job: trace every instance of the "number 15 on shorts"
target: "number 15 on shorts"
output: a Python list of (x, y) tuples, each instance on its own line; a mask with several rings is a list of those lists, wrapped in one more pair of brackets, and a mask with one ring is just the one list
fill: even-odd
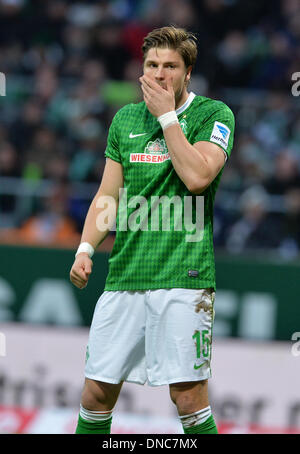
[[(197, 359), (203, 358), (204, 361), (207, 360), (210, 356), (210, 350), (211, 338), (209, 332), (209, 330), (203, 330), (199, 331), (195, 331), (194, 335), (192, 336), (194, 340), (195, 338), (196, 344), (196, 353)], [(203, 366), (204, 362), (198, 366), (194, 363), (194, 368), (197, 369)]]

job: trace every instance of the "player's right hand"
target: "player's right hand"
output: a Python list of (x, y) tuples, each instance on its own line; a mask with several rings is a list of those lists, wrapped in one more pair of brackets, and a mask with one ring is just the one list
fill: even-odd
[(86, 288), (88, 281), (89, 277), (92, 271), (93, 262), (90, 258), (87, 253), (83, 252), (78, 254), (76, 258), (70, 272), (70, 280), (74, 285), (80, 289)]

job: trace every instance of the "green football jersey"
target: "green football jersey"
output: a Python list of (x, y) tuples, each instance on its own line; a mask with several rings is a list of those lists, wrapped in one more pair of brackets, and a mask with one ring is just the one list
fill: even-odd
[[(123, 168), (124, 186), (119, 203), (116, 225), (116, 237), (109, 261), (109, 270), (104, 290), (140, 290), (164, 288), (216, 288), (213, 237), (213, 208), (215, 195), (223, 169), (205, 191), (200, 195), (192, 194), (178, 176), (172, 164), (160, 124), (147, 108), (145, 101), (137, 104), (129, 104), (119, 110), (114, 117), (109, 130), (107, 146), (105, 153), (106, 157), (121, 163)], [(234, 117), (232, 111), (223, 102), (196, 95), (191, 92), (186, 102), (176, 111), (182, 130), (191, 145), (199, 141), (208, 141), (218, 144), (227, 158), (232, 151), (234, 130)]]

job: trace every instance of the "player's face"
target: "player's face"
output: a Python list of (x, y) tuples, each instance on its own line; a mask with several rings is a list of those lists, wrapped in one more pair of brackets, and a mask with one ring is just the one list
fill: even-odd
[(164, 88), (166, 89), (167, 79), (172, 77), (173, 87), (175, 94), (176, 104), (180, 103), (180, 101), (184, 101), (187, 96), (187, 84), (190, 79), (191, 73), (191, 66), (187, 70), (183, 59), (177, 51), (167, 48), (150, 48), (146, 55), (144, 63), (144, 74), (152, 78)]

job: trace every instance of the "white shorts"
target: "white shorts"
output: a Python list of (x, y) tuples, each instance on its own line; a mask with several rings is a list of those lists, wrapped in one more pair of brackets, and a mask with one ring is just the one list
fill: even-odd
[(91, 379), (116, 384), (123, 381), (156, 386), (182, 382), (203, 380), (211, 377), (211, 358), (212, 328), (214, 317), (214, 300), (215, 294), (212, 289), (189, 289), (175, 288), (143, 291), (105, 291), (101, 296), (96, 305), (90, 330), (85, 371), (85, 376)]

